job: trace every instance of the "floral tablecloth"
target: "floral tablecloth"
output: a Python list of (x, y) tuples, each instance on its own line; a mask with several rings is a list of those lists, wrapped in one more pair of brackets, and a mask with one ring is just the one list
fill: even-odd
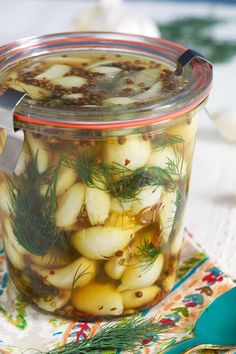
[[(159, 335), (154, 338), (150, 338), (150, 346), (140, 351), (136, 351), (136, 354), (140, 353), (144, 354), (159, 353), (165, 348), (179, 340), (189, 337), (196, 321), (199, 315), (209, 302), (213, 301), (216, 297), (234, 286), (233, 281), (219, 269), (195, 243), (190, 233), (186, 231), (185, 239), (182, 252), (178, 280), (170, 295), (158, 305), (146, 311), (140, 313), (139, 316), (147, 318), (154, 318), (160, 325), (161, 330)], [(1, 242), (0, 249), (0, 353), (3, 354), (29, 354), (42, 352), (46, 352), (51, 349), (58, 347), (68, 342), (82, 339), (93, 334), (99, 330), (101, 323), (82, 323), (71, 321), (40, 313), (25, 303), (19, 294), (17, 294), (8, 278), (6, 267), (4, 250)]]

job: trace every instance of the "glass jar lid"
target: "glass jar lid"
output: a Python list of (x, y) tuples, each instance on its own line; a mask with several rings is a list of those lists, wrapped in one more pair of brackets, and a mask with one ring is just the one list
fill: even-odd
[[(76, 128), (88, 130), (101, 130), (145, 126), (171, 120), (191, 110), (202, 102), (208, 96), (212, 82), (212, 68), (210, 64), (182, 46), (166, 40), (112, 33), (81, 33), (66, 33), (36, 37), (20, 40), (0, 47), (0, 92), (5, 90), (9, 87), (27, 93), (15, 108), (14, 118), (18, 125), (27, 123), (66, 128)], [(182, 71), (181, 64), (185, 65)]]

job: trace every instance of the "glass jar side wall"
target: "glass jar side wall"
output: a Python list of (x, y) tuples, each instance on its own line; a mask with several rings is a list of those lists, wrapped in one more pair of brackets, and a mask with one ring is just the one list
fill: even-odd
[[(53, 136), (25, 131), (25, 145), (15, 173), (11, 175), (1, 174), (0, 194), (1, 224), (11, 278), (22, 295), (41, 310), (56, 313), (70, 318), (83, 319), (102, 317), (115, 317), (130, 314), (148, 307), (158, 302), (169, 293), (174, 284), (183, 235), (183, 216), (188, 191), (192, 157), (197, 125), (196, 110), (181, 118), (181, 122), (164, 131), (102, 139), (70, 140), (59, 135)], [(3, 130), (1, 136), (4, 142)]]

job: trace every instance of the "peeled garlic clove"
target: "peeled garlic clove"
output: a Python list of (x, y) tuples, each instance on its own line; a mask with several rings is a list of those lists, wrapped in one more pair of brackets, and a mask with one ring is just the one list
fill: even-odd
[(161, 253), (154, 262), (149, 266), (148, 264), (146, 268), (145, 265), (140, 263), (135, 264), (127, 266), (127, 267), (123, 275), (121, 280), (121, 284), (119, 287), (119, 291), (122, 291), (128, 289), (137, 289), (145, 287), (150, 286), (156, 282), (160, 275), (161, 274), (164, 262), (164, 257)]
[(160, 75), (160, 70), (157, 68), (149, 68), (151, 69), (146, 69), (139, 71), (130, 77), (132, 81), (133, 81), (135, 85), (144, 84), (147, 86), (145, 87), (150, 87), (155, 84), (158, 79)]
[(24, 173), (30, 161), (31, 157), (30, 153), (29, 148), (26, 142), (24, 142), (23, 149), (20, 156), (15, 170), (15, 174), (18, 176)]
[(69, 290), (60, 290), (58, 295), (54, 296), (50, 295), (44, 297), (36, 298), (32, 298), (33, 302), (40, 308), (43, 310), (51, 312), (53, 312), (63, 307), (69, 300), (71, 296), (71, 291)]
[(70, 289), (80, 287), (82, 287), (87, 284), (94, 279), (97, 269), (96, 264), (97, 263), (93, 261), (84, 257), (81, 257), (72, 263), (64, 267), (55, 269), (53, 270), (41, 268), (41, 267), (34, 265), (31, 266), (32, 270), (36, 272), (42, 276), (45, 282), (50, 284), (61, 289)]
[(59, 227), (66, 227), (72, 225), (77, 222), (76, 221), (78, 216), (84, 203), (85, 195), (85, 185), (84, 185), (80, 183), (76, 183), (71, 187), (58, 199), (57, 208), (55, 213), (55, 217), (56, 225)]
[(171, 291), (175, 283), (176, 277), (176, 272), (173, 272), (165, 278), (162, 282), (162, 285), (165, 292), (168, 293)]
[(133, 229), (124, 229), (113, 227), (108, 227), (97, 226), (84, 229), (77, 232), (72, 236), (71, 241), (74, 247), (83, 255), (89, 258), (97, 260), (106, 258), (111, 256), (119, 250), (121, 250), (125, 248), (131, 240), (133, 232)]
[[(59, 171), (56, 184), (56, 196), (59, 197), (65, 193), (76, 181), (78, 177), (76, 171), (73, 170), (73, 169), (66, 166), (62, 165)], [(45, 196), (48, 189), (48, 185), (46, 184), (42, 184), (42, 186), (40, 188), (40, 195)]]
[(2, 128), (0, 128), (0, 154), (2, 154), (5, 144), (7, 136), (6, 130)]
[(162, 87), (161, 82), (157, 82), (147, 90), (143, 92), (136, 95), (132, 96), (132, 99), (140, 101), (146, 101), (156, 99), (159, 97), (162, 91), (161, 90)]
[(180, 152), (176, 151), (171, 147), (166, 147), (165, 149), (152, 152), (149, 159), (147, 163), (147, 166), (153, 167), (157, 166), (163, 169), (167, 169), (170, 164), (170, 163), (174, 165), (175, 166), (173, 171), (171, 171), (171, 175), (173, 179), (179, 178), (183, 177), (186, 173), (186, 163), (182, 156), (181, 156)]
[(88, 215), (90, 221), (92, 225), (101, 224), (103, 224), (108, 217), (110, 209), (110, 197), (108, 193), (98, 188), (88, 187), (87, 185), (85, 195), (85, 200), (86, 208)]
[[(81, 64), (91, 62), (91, 59), (87, 58), (78, 57), (74, 56), (67, 57), (63, 56), (50, 56), (52, 57), (44, 58), (44, 62), (49, 63), (55, 63), (55, 65), (59, 64), (63, 64), (66, 66), (77, 67), (81, 68)], [(64, 75), (59, 75), (62, 76)]]
[(76, 182), (78, 176), (74, 170), (66, 166), (64, 166), (62, 165), (59, 172), (57, 181), (56, 186), (56, 195), (57, 197), (62, 195), (67, 190)]
[(161, 289), (157, 286), (154, 285), (149, 287), (132, 290), (127, 290), (121, 293), (123, 304), (125, 309), (131, 308), (135, 308), (140, 307), (147, 304), (155, 299), (156, 296), (161, 293)]
[(107, 142), (104, 149), (104, 158), (105, 162), (110, 164), (114, 163), (119, 164), (123, 166), (127, 166), (128, 169), (134, 170), (145, 165), (149, 158), (151, 150), (150, 141), (145, 141), (140, 137), (127, 137), (124, 144), (119, 144), (116, 139)]
[(60, 98), (70, 100), (75, 100), (79, 99), (83, 97), (83, 94), (79, 93), (74, 93), (70, 94), (65, 94)]
[(152, 206), (160, 202), (160, 200), (163, 188), (162, 187), (158, 187), (158, 188), (151, 186), (147, 186), (149, 187), (144, 187), (141, 191), (137, 196), (137, 199), (134, 200), (131, 205), (132, 211), (135, 214), (139, 213), (141, 210), (147, 207)]
[(18, 80), (16, 80), (16, 81), (8, 85), (10, 87), (17, 90), (18, 91), (27, 93), (31, 98), (39, 100), (52, 95), (51, 91), (50, 91), (47, 89), (32, 85), (28, 84), (26, 84)]
[(117, 198), (111, 198), (110, 209), (112, 212), (119, 213), (124, 213), (130, 211), (131, 209), (132, 202), (130, 201), (124, 201), (120, 202)]
[(109, 60), (105, 60), (101, 61), (91, 64), (87, 66), (86, 67), (87, 70), (90, 70), (96, 67), (105, 66), (113, 63), (115, 61)]
[(115, 227), (123, 229), (123, 228), (127, 229), (128, 228), (132, 229), (136, 227), (137, 226), (136, 223), (135, 218), (132, 216), (130, 216), (125, 213), (121, 214), (121, 213), (110, 212), (109, 217), (106, 221), (105, 224), (105, 226)]
[(66, 265), (68, 264), (68, 260), (65, 256), (64, 254), (57, 252), (56, 254), (52, 253), (47, 253), (43, 256), (33, 255), (35, 254), (29, 254), (30, 258), (33, 263), (42, 267), (49, 266), (57, 267), (61, 267)]
[(67, 77), (63, 77), (57, 78), (52, 80), (53, 84), (58, 85), (60, 85), (64, 87), (65, 88), (70, 88), (74, 87), (79, 88), (83, 86), (87, 81), (86, 79), (78, 76), (65, 76)]
[(10, 219), (8, 218), (5, 219), (5, 225), (4, 223), (7, 239), (8, 237), (9, 242), (13, 245), (17, 252), (21, 254), (22, 255), (26, 255), (30, 253), (17, 241), (17, 240), (13, 232), (13, 231)]
[(107, 106), (112, 105), (127, 105), (132, 104), (138, 102), (138, 100), (131, 98), (124, 96), (126, 97), (113, 97), (107, 98), (102, 101), (103, 105)]
[(10, 262), (16, 269), (23, 270), (25, 267), (24, 259), (22, 254), (18, 252), (18, 251), (9, 240), (5, 237), (4, 242), (4, 243), (6, 254)]
[(92, 68), (91, 67), (90, 71), (95, 73), (106, 74), (104, 75), (114, 76), (120, 72), (121, 70), (120, 68), (109, 66), (97, 66)]
[(9, 192), (9, 189), (6, 181), (2, 181), (2, 183), (0, 185), (0, 207), (4, 212), (5, 214), (9, 215), (10, 213), (11, 204)]
[(122, 297), (115, 287), (114, 285), (108, 284), (97, 283), (93, 282), (81, 288), (75, 290), (72, 295), (72, 301), (75, 307), (80, 311), (82, 311), (88, 314), (104, 316), (105, 315), (121, 315), (123, 311)]
[(49, 146), (44, 142), (40, 139), (35, 138), (31, 132), (27, 131), (26, 132), (26, 137), (31, 153), (34, 158), (37, 154), (37, 166), (39, 173), (41, 173), (45, 172), (49, 165), (50, 159), (50, 157)]
[(196, 116), (196, 114), (195, 114), (191, 117), (192, 116), (188, 117), (186, 115), (186, 119), (185, 122), (181, 124), (176, 124), (178, 125), (171, 127), (173, 128), (168, 129), (167, 133), (172, 134), (170, 135), (182, 137), (185, 144), (190, 144), (188, 143), (194, 144), (195, 139), (197, 131), (198, 119)]
[(160, 227), (162, 232), (164, 236), (165, 241), (167, 242), (171, 233), (173, 227), (177, 206), (176, 208), (177, 196), (176, 191), (172, 192), (164, 192), (161, 198), (161, 206), (159, 211), (159, 215)]
[(105, 271), (108, 276), (112, 279), (116, 280), (120, 279), (124, 272), (126, 268), (127, 251), (125, 250), (123, 251), (119, 250), (121, 251), (117, 251), (115, 256), (112, 257), (105, 263), (104, 268)]
[(175, 234), (173, 240), (171, 242), (170, 247), (170, 251), (172, 255), (178, 255), (181, 249), (184, 236), (184, 227), (182, 226), (178, 232), (179, 233)]
[(61, 77), (65, 75), (69, 72), (71, 71), (71, 67), (67, 65), (59, 64), (55, 64), (49, 68), (44, 72), (36, 76), (34, 79), (39, 80), (45, 79), (50, 80), (55, 79)]

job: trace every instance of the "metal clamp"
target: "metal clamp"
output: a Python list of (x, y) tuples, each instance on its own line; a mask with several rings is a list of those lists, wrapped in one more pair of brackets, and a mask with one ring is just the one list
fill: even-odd
[(185, 65), (186, 65), (191, 62), (194, 58), (198, 58), (201, 59), (206, 62), (211, 66), (212, 66), (211, 62), (209, 60), (199, 53), (193, 50), (189, 49), (188, 48), (177, 60), (177, 67), (175, 73), (178, 76), (182, 75)]
[(16, 106), (18, 105), (25, 95), (25, 94), (12, 89), (8, 89), (4, 94), (0, 96), (0, 127), (5, 129), (7, 134), (5, 145), (4, 145), (2, 154), (0, 156), (0, 170), (5, 172), (10, 173), (14, 172), (23, 147), (24, 141), (24, 131), (20, 130), (15, 131), (14, 126), (14, 121), (13, 117)]

